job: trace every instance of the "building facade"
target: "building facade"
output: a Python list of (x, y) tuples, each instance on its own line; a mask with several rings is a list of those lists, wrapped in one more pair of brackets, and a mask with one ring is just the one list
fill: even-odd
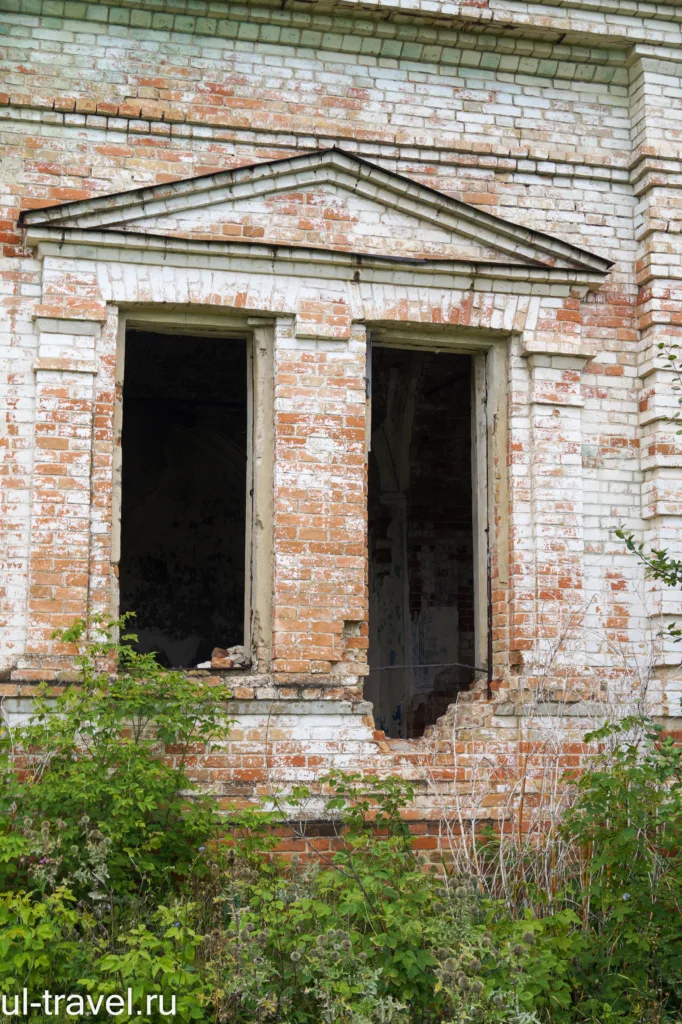
[(2, 684), (6, 713), (22, 712), (40, 681), (66, 686), (74, 677), (73, 650), (50, 637), (76, 618), (134, 610), (142, 645), (227, 692), (235, 724), (226, 750), (197, 758), (196, 774), (227, 803), (315, 777), (331, 766), (410, 777), (419, 785), (415, 819), (437, 819), (463, 800), (486, 816), (503, 816), (522, 765), (537, 761), (539, 801), (545, 757), (560, 769), (579, 762), (584, 732), (605, 717), (642, 703), (674, 729), (680, 716), (679, 654), (659, 636), (680, 607), (676, 594), (649, 583), (614, 531), (623, 526), (650, 546), (681, 552), (682, 452), (673, 422), (678, 395), (664, 355), (682, 336), (682, 5), (634, 0), (506, 0), (228, 4), (221, 0), (0, 0), (3, 62), (0, 125), (2, 404)]

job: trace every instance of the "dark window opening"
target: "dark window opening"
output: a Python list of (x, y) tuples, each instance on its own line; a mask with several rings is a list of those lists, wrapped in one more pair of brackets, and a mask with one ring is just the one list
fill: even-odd
[(245, 341), (129, 331), (126, 338), (122, 430), (121, 562), (119, 567), (120, 609), (137, 613), (131, 625), (139, 635), (141, 651), (158, 650), (160, 662), (166, 666), (189, 667), (211, 658), (212, 648), (244, 644), (247, 435), (247, 354)]
[(471, 357), (463, 355), (373, 347), (371, 375), (371, 441), (368, 504), (369, 526), (370, 671), (364, 694), (373, 703), (376, 726), (392, 737), (419, 737), (473, 681), (475, 672), (452, 664), (475, 665), (471, 408)]

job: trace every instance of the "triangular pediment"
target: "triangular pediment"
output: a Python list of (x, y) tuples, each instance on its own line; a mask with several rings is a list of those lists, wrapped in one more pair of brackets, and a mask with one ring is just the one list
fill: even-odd
[(500, 260), (500, 253), (494, 246), (469, 237), (447, 226), (443, 226), (349, 189), (343, 184), (333, 181), (311, 181), (298, 187), (224, 200), (198, 209), (192, 208), (167, 215), (146, 217), (128, 224), (128, 230), (209, 241), (259, 241), (275, 245), (300, 246), (417, 259), (443, 259), (490, 262)]
[(607, 274), (610, 261), (554, 237), (516, 225), (344, 151), (332, 149), (23, 213), (22, 224), (29, 229), (51, 229), (80, 237), (91, 232), (124, 234), (134, 243), (135, 236), (189, 240), (193, 243), (284, 246), (378, 256), (393, 259), (555, 269)]

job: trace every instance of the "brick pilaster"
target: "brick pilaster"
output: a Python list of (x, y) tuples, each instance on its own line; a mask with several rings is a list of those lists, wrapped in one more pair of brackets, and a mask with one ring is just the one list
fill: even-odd
[(275, 333), (275, 427), (273, 668), (276, 672), (338, 677), (363, 671), (366, 660), (367, 622), (365, 518), (364, 509), (366, 469), (365, 440), (365, 328), (354, 325), (349, 341), (310, 338), (311, 324), (306, 324), (306, 338), (297, 337), (292, 319), (280, 318)]
[(98, 370), (96, 344), (100, 331), (100, 323), (39, 318), (36, 322), (39, 338), (38, 353), (34, 368), (36, 376), (35, 466), (32, 496), (27, 614), (28, 622), (27, 659), (19, 663), (19, 671), (37, 664), (36, 657), (58, 654), (49, 639), (54, 630), (69, 625), (75, 618), (88, 616), (91, 487), (95, 401), (94, 382)]

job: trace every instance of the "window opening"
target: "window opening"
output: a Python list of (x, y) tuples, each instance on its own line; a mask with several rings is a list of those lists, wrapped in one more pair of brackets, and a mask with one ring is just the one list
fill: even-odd
[(368, 489), (370, 637), (370, 671), (364, 695), (373, 702), (375, 723), (391, 737), (414, 738), (437, 720), (484, 668), (475, 668), (473, 501), (472, 480), (472, 359), (469, 355), (372, 346), (368, 376), (371, 383), (371, 439)]
[(209, 659), (215, 646), (227, 647), (244, 644), (247, 446), (247, 346), (245, 340), (221, 339), (129, 330), (126, 335), (122, 427), (121, 554), (119, 569), (120, 611), (135, 611), (134, 625), (143, 651), (157, 650), (162, 665), (187, 668)]

